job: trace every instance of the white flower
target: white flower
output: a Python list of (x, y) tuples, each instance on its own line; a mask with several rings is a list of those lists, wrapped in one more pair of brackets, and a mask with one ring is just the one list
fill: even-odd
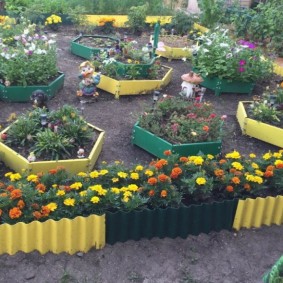
[(229, 44), (225, 43), (220, 43), (219, 46), (222, 47), (229, 47)]

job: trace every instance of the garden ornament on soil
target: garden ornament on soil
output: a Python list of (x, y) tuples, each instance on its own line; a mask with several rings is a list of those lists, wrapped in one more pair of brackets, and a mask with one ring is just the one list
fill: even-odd
[(86, 62), (81, 63), (80, 68), (79, 66), (80, 72), (79, 78), (83, 80), (79, 83), (79, 89), (77, 92), (77, 96), (80, 97), (84, 96), (85, 97), (92, 97), (97, 98), (99, 94), (96, 90), (96, 85), (98, 85), (100, 81), (100, 74), (94, 75), (94, 66), (88, 61), (84, 61)]
[(189, 73), (185, 74), (182, 75), (181, 78), (183, 81), (181, 85), (182, 90), (181, 91), (181, 95), (186, 97), (188, 99), (195, 99), (201, 101), (202, 101), (203, 96), (206, 89), (198, 86), (203, 80), (201, 76), (191, 71)]

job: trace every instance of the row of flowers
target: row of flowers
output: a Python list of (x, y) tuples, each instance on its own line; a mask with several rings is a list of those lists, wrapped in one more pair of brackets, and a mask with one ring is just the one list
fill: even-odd
[(218, 158), (212, 155), (201, 155), (185, 157), (180, 157), (167, 150), (164, 154), (164, 158), (153, 161), (147, 166), (137, 165), (132, 168), (126, 168), (121, 162), (117, 161), (113, 164), (103, 163), (101, 169), (87, 173), (81, 172), (74, 176), (70, 176), (62, 167), (50, 171), (46, 174), (39, 173), (35, 174), (7, 172), (4, 179), (0, 184), (0, 222), (12, 224), (19, 222), (29, 223), (34, 220), (44, 221), (48, 219), (58, 220), (62, 218), (73, 218), (77, 216), (87, 216), (91, 214), (102, 214), (108, 211), (115, 211), (119, 210), (128, 211), (136, 209), (164, 207), (178, 207), (182, 202), (186, 205), (208, 201), (235, 198), (241, 198), (282, 194), (283, 168), (283, 150), (273, 153), (269, 152), (260, 157), (250, 153), (249, 157), (242, 157), (239, 152), (235, 151), (226, 154), (225, 158)]

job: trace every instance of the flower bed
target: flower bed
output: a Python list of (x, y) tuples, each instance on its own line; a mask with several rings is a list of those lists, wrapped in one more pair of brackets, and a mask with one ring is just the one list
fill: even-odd
[(240, 101), (238, 105), (236, 116), (243, 134), (250, 136), (263, 141), (274, 145), (279, 147), (283, 147), (283, 129), (278, 127), (274, 126), (249, 118), (246, 112), (246, 106), (251, 104), (254, 102), (250, 101)]
[(169, 67), (165, 66), (161, 66), (164, 71), (164, 77), (159, 79), (155, 79), (149, 80), (145, 79), (137, 80), (139, 79), (130, 80), (126, 80), (120, 79), (122, 80), (112, 78), (105, 75), (101, 75), (101, 79), (98, 86), (99, 88), (108, 92), (114, 95), (117, 99), (123, 95), (136, 95), (152, 93), (152, 91), (162, 89), (170, 83), (172, 77), (173, 69)]
[[(267, 224), (282, 224), (282, 190), (283, 166), (282, 151), (266, 154), (259, 158), (252, 154), (246, 158), (235, 151), (228, 153), (220, 160), (209, 154), (185, 157), (176, 155), (167, 150), (163, 158), (152, 162), (148, 166), (136, 165), (127, 169), (120, 161), (113, 164), (103, 164), (101, 168), (90, 172), (81, 172), (70, 176), (62, 166), (45, 174), (16, 173), (8, 172), (0, 184), (0, 226), (1, 252), (13, 254), (19, 250), (28, 252), (36, 248), (43, 253), (50, 250), (56, 253), (63, 251), (71, 253), (80, 250), (88, 250), (91, 246), (102, 247), (106, 241), (109, 244), (130, 239), (138, 240), (142, 238), (163, 237), (185, 237), (190, 234), (196, 235), (224, 229), (232, 230), (232, 225), (241, 218), (234, 216), (247, 214), (258, 219), (258, 213), (249, 212), (252, 202), (249, 198), (261, 197), (255, 201), (262, 204), (262, 199), (270, 194), (277, 195), (275, 202), (267, 196), (265, 206), (257, 205), (262, 215), (277, 215), (278, 219)], [(56, 236), (61, 229), (69, 229), (68, 238), (76, 232), (76, 226), (72, 226), (73, 221), (80, 225), (79, 231), (88, 234), (97, 233), (93, 241), (83, 233), (83, 241), (78, 245), (75, 239), (56, 247)], [(23, 234), (38, 240), (36, 241), (25, 240)], [(17, 242), (18, 235), (21, 235), (21, 241)], [(249, 205), (239, 205), (243, 201)], [(103, 225), (105, 215), (106, 227)], [(44, 241), (51, 236), (52, 240)], [(96, 219), (93, 215), (100, 215)], [(62, 218), (73, 219), (71, 221)]]
[(46, 85), (21, 86), (9, 86), (1, 85), (0, 83), (0, 100), (2, 100), (8, 102), (29, 102), (31, 97), (32, 93), (33, 92), (40, 89), (41, 90), (45, 92), (48, 97), (49, 98), (50, 98), (54, 97), (61, 88), (63, 88), (65, 75), (64, 74), (59, 72), (57, 78), (56, 78), (48, 84)]
[[(64, 166), (70, 172), (74, 174), (81, 171), (88, 171), (92, 169), (101, 151), (104, 140), (104, 131), (82, 120), (75, 108), (66, 105), (59, 110), (47, 113), (43, 110), (37, 109), (22, 115), (16, 122), (1, 132), (0, 152), (0, 158), (7, 166), (16, 171), (20, 172), (24, 169), (34, 173), (41, 172), (47, 172), (57, 166)], [(85, 147), (85, 153), (80, 157), (78, 152), (81, 147)]]

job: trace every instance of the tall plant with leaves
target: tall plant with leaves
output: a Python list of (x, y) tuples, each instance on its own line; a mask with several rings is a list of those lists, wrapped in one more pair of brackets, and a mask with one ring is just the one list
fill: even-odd
[(209, 28), (215, 27), (220, 20), (224, 17), (225, 13), (225, 9), (222, 8), (225, 6), (225, 0), (198, 0), (198, 5), (200, 9), (201, 13), (200, 14), (200, 23), (205, 26)]
[(149, 7), (149, 5), (147, 2), (145, 5), (139, 6), (131, 7), (128, 15), (128, 20), (126, 24), (131, 28), (134, 33), (139, 33), (144, 29), (146, 25), (145, 21), (146, 21), (147, 12)]

